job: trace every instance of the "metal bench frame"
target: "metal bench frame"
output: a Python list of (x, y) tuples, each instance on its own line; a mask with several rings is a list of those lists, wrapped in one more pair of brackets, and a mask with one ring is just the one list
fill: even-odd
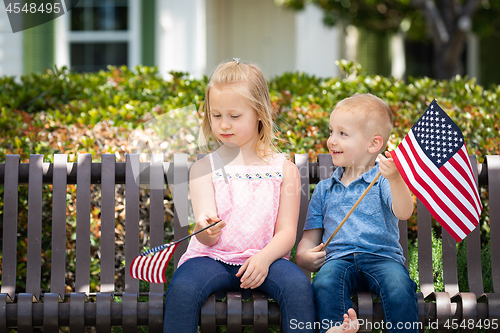
[[(188, 227), (182, 227), (180, 221), (188, 221), (188, 174), (191, 163), (184, 154), (176, 154), (172, 162), (163, 162), (163, 155), (152, 156), (150, 163), (139, 162), (139, 155), (127, 155), (126, 162), (116, 162), (114, 155), (104, 154), (100, 163), (92, 163), (90, 154), (78, 154), (77, 163), (67, 163), (67, 155), (54, 155), (54, 163), (43, 163), (43, 155), (31, 155), (28, 163), (19, 163), (19, 155), (7, 155), (4, 163), (0, 163), (0, 185), (4, 185), (0, 303), (0, 333), (15, 327), (18, 332), (32, 332), (34, 327), (42, 327), (45, 332), (59, 332), (59, 327), (68, 326), (72, 332), (85, 332), (85, 326), (95, 326), (97, 332), (110, 332), (112, 326), (121, 326), (124, 332), (137, 332), (138, 326), (148, 326), (150, 332), (161, 332), (163, 319), (164, 284), (150, 284), (150, 292), (139, 292), (139, 282), (126, 275), (124, 292), (115, 291), (114, 271), (115, 251), (115, 184), (126, 184), (126, 227), (125, 249), (126, 273), (132, 259), (139, 254), (139, 184), (174, 184), (174, 232), (177, 239), (187, 235)], [(438, 331), (449, 331), (446, 323), (498, 321), (500, 317), (500, 242), (491, 242), (491, 261), (494, 293), (485, 294), (483, 288), (480, 233), (477, 227), (467, 238), (467, 262), (469, 291), (460, 291), (458, 287), (456, 241), (443, 229), (443, 268), (445, 292), (435, 292), (433, 283), (431, 233), (431, 215), (419, 201), (417, 207), (418, 230), (419, 282), (421, 291), (418, 295), (419, 319), (425, 325), (439, 323)], [(240, 293), (227, 293), (224, 302), (217, 301), (214, 294), (207, 301), (200, 312), (200, 325), (203, 332), (215, 332), (217, 324), (227, 326), (227, 332), (241, 331), (242, 325), (253, 325), (255, 332), (267, 332), (270, 325), (280, 325), (279, 306), (260, 293), (253, 293), (251, 301), (243, 302)], [(485, 164), (477, 164), (474, 155), (471, 159), (479, 186), (488, 187), (491, 237), (498, 240), (500, 233), (500, 155), (486, 156)], [(100, 292), (90, 294), (90, 184), (101, 184), (101, 261)], [(334, 169), (329, 154), (319, 155), (318, 162), (308, 162), (308, 154), (295, 154), (295, 161), (301, 175), (302, 193), (297, 243), (301, 237), (309, 199), (309, 185), (329, 177)], [(66, 191), (69, 184), (77, 184), (76, 278), (74, 291), (68, 294), (65, 289), (66, 213)], [(16, 293), (18, 190), (20, 184), (28, 184), (28, 236), (26, 292)], [(42, 189), (43, 184), (53, 184), (52, 247), (50, 292), (41, 292)], [(163, 244), (163, 190), (156, 186), (150, 190), (150, 244), (154, 246)], [(359, 318), (371, 323), (380, 322), (384, 319), (380, 303), (374, 302), (370, 293), (358, 293), (354, 305)], [(400, 221), (400, 240), (406, 257), (408, 257), (408, 236), (407, 221)], [(175, 265), (187, 247), (187, 242), (183, 242), (175, 252)], [(461, 331), (476, 331), (474, 324)], [(147, 296), (148, 301), (139, 301), (138, 296)], [(360, 332), (370, 331), (370, 327), (364, 325)]]

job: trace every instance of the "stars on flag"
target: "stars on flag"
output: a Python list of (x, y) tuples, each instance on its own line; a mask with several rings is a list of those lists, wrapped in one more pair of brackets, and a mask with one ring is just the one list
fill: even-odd
[(448, 115), (443, 111), (437, 108), (435, 110), (433, 104), (429, 108), (419, 120), (412, 128), (416, 139), (418, 141), (424, 152), (435, 165), (439, 168), (462, 147), (464, 140), (462, 133), (456, 124), (452, 122)]

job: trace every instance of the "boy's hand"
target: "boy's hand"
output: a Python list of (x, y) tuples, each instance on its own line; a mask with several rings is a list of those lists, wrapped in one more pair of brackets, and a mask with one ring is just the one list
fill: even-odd
[(297, 254), (297, 262), (300, 267), (304, 268), (309, 271), (313, 272), (317, 272), (321, 268), (325, 262), (326, 258), (326, 251), (322, 251), (323, 243), (322, 243), (317, 246), (309, 249)]
[(270, 263), (263, 255), (259, 252), (246, 260), (242, 266), (241, 266), (236, 275), (237, 277), (241, 277), (241, 283), (240, 287), (246, 289), (254, 289), (260, 286), (265, 280), (268, 274)]
[[(211, 245), (215, 244), (218, 240), (221, 234), (222, 234), (222, 230), (226, 225), (224, 221), (221, 222), (199, 234), (196, 235), (197, 239), (206, 246), (208, 242)], [(194, 232), (201, 229), (220, 220), (216, 213), (209, 211), (205, 211), (199, 217), (196, 223)]]
[(379, 159), (379, 170), (382, 175), (390, 182), (396, 179), (400, 179), (400, 174), (391, 155), (387, 150), (385, 153), (385, 157), (381, 154), (378, 155)]
[(405, 220), (409, 218), (413, 212), (413, 199), (407, 185), (406, 184), (400, 174), (394, 161), (389, 152), (385, 152), (386, 158), (379, 153), (379, 171), (389, 182), (391, 191), (392, 203), (392, 211), (397, 218), (401, 220)]

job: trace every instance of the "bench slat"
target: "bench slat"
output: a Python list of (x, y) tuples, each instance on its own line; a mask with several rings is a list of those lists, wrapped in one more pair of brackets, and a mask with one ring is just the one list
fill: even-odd
[(450, 326), (447, 327), (443, 326), (447, 323), (451, 323), (446, 321), (450, 319), (450, 317), (452, 310), (450, 297), (447, 292), (434, 292), (428, 297), (430, 301), (435, 301), (436, 311), (436, 317), (433, 319), (438, 321), (438, 331), (443, 332), (450, 332)]
[(491, 256), (492, 276), (493, 288), (495, 293), (500, 293), (500, 241), (498, 241), (500, 238), (500, 204), (497, 203), (500, 199), (500, 156), (497, 155), (493, 156), (486, 156), (486, 161), (488, 169), (488, 188), (490, 200), (489, 211), (491, 250)]
[(254, 310), (253, 313), (253, 318), (254, 332), (268, 332), (269, 325), (268, 314), (268, 296), (262, 293), (256, 292), (252, 292)]
[[(164, 187), (165, 189), (163, 154), (152, 154), (150, 164), (150, 246), (153, 247), (161, 245), (165, 242), (164, 233)], [(163, 295), (164, 289), (164, 284), (150, 284), (149, 303), (149, 315), (148, 322), (150, 331), (153, 332), (161, 331), (163, 327), (163, 307), (164, 299)]]
[(38, 299), (40, 295), (41, 273), (41, 249), (42, 227), (42, 179), (43, 171), (42, 167), (43, 159), (43, 155), (30, 155), (29, 176), (28, 201), (28, 233), (27, 256), (27, 266), (26, 289), (26, 293), (32, 294)]
[(90, 154), (78, 154), (77, 159), (77, 187), (76, 218), (76, 262), (75, 285), (75, 292), (88, 294), (90, 291), (90, 212), (91, 156)]
[(70, 307), (69, 326), (71, 332), (84, 333), (85, 331), (85, 305), (86, 297), (85, 293), (81, 292), (82, 293), (71, 293), (70, 300)]
[(307, 213), (309, 198), (309, 175), (308, 154), (295, 154), (295, 163), (299, 169), (299, 173), (301, 180), (301, 191), (300, 208), (296, 239), (297, 244), (301, 238), (303, 234), (303, 230)]
[(0, 333), (6, 333), (10, 331), (8, 328), (7, 319), (7, 306), (8, 300), (11, 301), (9, 295), (4, 293), (0, 293)]
[(17, 245), (18, 204), (18, 187), (19, 159), (19, 155), (6, 155), (4, 189), (3, 198), (4, 202), (3, 209), (4, 209), (3, 216), (2, 272), (1, 294), (8, 294), (11, 299), (14, 299), (16, 288)]
[[(96, 332), (100, 332), (105, 333), (111, 332), (111, 315), (112, 293), (107, 293), (101, 292), (96, 295)], [(114, 183), (114, 177), (113, 180)]]
[(202, 332), (207, 333), (216, 333), (216, 299), (215, 294), (211, 294), (206, 301), (202, 307), (200, 313), (200, 327)]
[[(164, 183), (163, 160), (163, 154), (151, 154), (150, 171), (150, 217), (149, 226), (150, 242), (149, 240), (150, 247), (154, 247), (159, 246), (165, 243), (164, 232)], [(163, 293), (164, 288), (164, 284), (150, 284), (150, 292), (159, 293)]]
[[(488, 179), (489, 205), (489, 211), (491, 263), (491, 271), (493, 287), (494, 292), (482, 295), (481, 301), (487, 301), (488, 317), (491, 321), (493, 319), (500, 320), (500, 243), (498, 240), (500, 236), (500, 204), (497, 203), (500, 201), (500, 155), (488, 156), (484, 159), (486, 160)], [(496, 330), (491, 329), (487, 332), (492, 332)]]
[(357, 315), (358, 319), (362, 320), (364, 324), (360, 326), (359, 333), (366, 332), (372, 332), (371, 328), (367, 323), (373, 323), (373, 305), (372, 296), (370, 292), (358, 292), (356, 296), (357, 296), (357, 302), (358, 306), (357, 311)]
[[(308, 205), (310, 193), (309, 189), (310, 185), (309, 178), (309, 171), (308, 154), (295, 154), (295, 163), (298, 168), (301, 181), (301, 194), (300, 203), (299, 218), (297, 227), (296, 242), (297, 245), (302, 237), (304, 230), (305, 221), (307, 214)], [(301, 268), (302, 272), (311, 280), (311, 273), (305, 269)]]
[(458, 285), (457, 264), (457, 243), (451, 235), (442, 227), (442, 245), (443, 267), (443, 276), (445, 291), (452, 295), (456, 295), (459, 291)]
[(29, 333), (33, 332), (33, 304), (34, 298), (33, 294), (27, 293), (21, 293), (18, 295), (17, 310), (17, 329), (18, 333)]
[(439, 320), (439, 331), (450, 331), (443, 326), (448, 319), (450, 319), (452, 309), (450, 295), (448, 292), (435, 292), (434, 289), (432, 257), (431, 214), (421, 201), (417, 199), (418, 241), (418, 255), (419, 277), (420, 289), (426, 301), (435, 302), (435, 313), (426, 319), (435, 320)]
[[(470, 291), (465, 293), (461, 293), (459, 302), (461, 307), (462, 316), (462, 320), (466, 325), (472, 320), (476, 323), (478, 318), (477, 301), (476, 295)], [(468, 325), (462, 329), (461, 332), (476, 332), (475, 325)]]
[[(115, 291), (115, 207), (116, 203), (115, 198), (115, 163), (116, 159), (114, 154), (102, 154), (101, 175), (101, 237), (100, 241), (101, 251), (101, 264), (100, 287), (100, 292), (111, 293)], [(105, 322), (102, 327), (107, 327)]]
[(44, 332), (52, 332), (59, 333), (58, 312), (58, 306), (61, 295), (57, 293), (45, 293), (43, 301), (43, 326)]
[[(174, 206), (174, 233), (176, 238), (179, 239), (188, 235), (188, 163), (186, 154), (174, 154), (174, 165), (169, 167), (173, 172), (173, 181), (167, 177), (169, 184), (174, 184), (173, 196)], [(186, 250), (189, 242), (181, 242), (174, 253), (174, 260), (175, 268), (177, 267), (181, 256)], [(170, 176), (168, 172), (166, 176)]]
[(399, 237), (399, 241), (402, 247), (403, 253), (403, 255), (405, 259), (404, 265), (408, 270), (409, 268), (409, 264), (408, 243), (408, 224), (407, 220), (399, 220), (398, 224), (400, 239)]
[(319, 179), (322, 180), (327, 179), (331, 177), (335, 169), (330, 154), (318, 154), (318, 159)]
[[(150, 332), (161, 332), (163, 328), (164, 300), (164, 293), (157, 293), (149, 292), (149, 309), (148, 326)], [(161, 286), (164, 284), (159, 284), (157, 285)]]
[(241, 332), (242, 328), (242, 296), (240, 292), (227, 292), (227, 332), (232, 333)]
[(126, 160), (126, 184), (125, 195), (126, 205), (125, 209), (126, 215), (125, 222), (125, 258), (126, 262), (125, 273), (125, 293), (139, 294), (139, 280), (133, 279), (129, 273), (131, 261), (139, 254), (139, 179), (140, 173), (139, 158), (139, 154), (128, 154)]
[[(481, 226), (477, 226), (466, 238), (467, 252), (467, 263), (469, 290), (475, 294), (476, 298), (479, 298), (484, 292), (482, 274), (481, 251)], [(478, 165), (476, 156), (471, 155), (470, 158), (476, 184), (478, 184)]]
[(53, 174), (52, 217), (52, 246), (51, 269), (51, 293), (55, 293), (59, 295), (61, 302), (64, 298), (65, 290), (66, 260), (66, 209), (67, 205), (66, 201), (67, 185), (67, 154), (54, 154)]
[(137, 308), (138, 310), (137, 303), (138, 301), (136, 293), (124, 293), (122, 297), (123, 302), (122, 309), (122, 327), (124, 333), (137, 333), (137, 317), (138, 313)]
[(433, 277), (432, 256), (431, 222), (431, 214), (420, 200), (417, 200), (417, 211), (418, 227), (417, 232), (418, 236), (418, 256), (419, 278), (420, 289), (425, 297), (426, 297), (434, 291)]

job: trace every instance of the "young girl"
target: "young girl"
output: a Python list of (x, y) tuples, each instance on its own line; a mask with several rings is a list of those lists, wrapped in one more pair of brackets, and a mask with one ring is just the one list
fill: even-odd
[[(200, 309), (210, 294), (219, 291), (242, 291), (250, 289), (263, 292), (273, 298), (280, 306), (284, 332), (296, 332), (299, 325), (313, 325), (315, 321), (315, 309), (311, 284), (299, 268), (287, 259), (295, 242), (300, 200), (300, 180), (297, 167), (274, 148), (272, 112), (268, 88), (262, 72), (256, 65), (236, 61), (221, 64), (214, 72), (206, 90), (203, 132), (207, 142), (217, 142), (220, 148), (193, 164), (190, 173), (190, 191), (196, 224), (195, 231), (215, 222), (219, 223), (192, 238), (186, 252), (182, 257), (166, 293), (164, 332), (197, 332)], [(301, 333), (315, 330), (301, 329)]]

